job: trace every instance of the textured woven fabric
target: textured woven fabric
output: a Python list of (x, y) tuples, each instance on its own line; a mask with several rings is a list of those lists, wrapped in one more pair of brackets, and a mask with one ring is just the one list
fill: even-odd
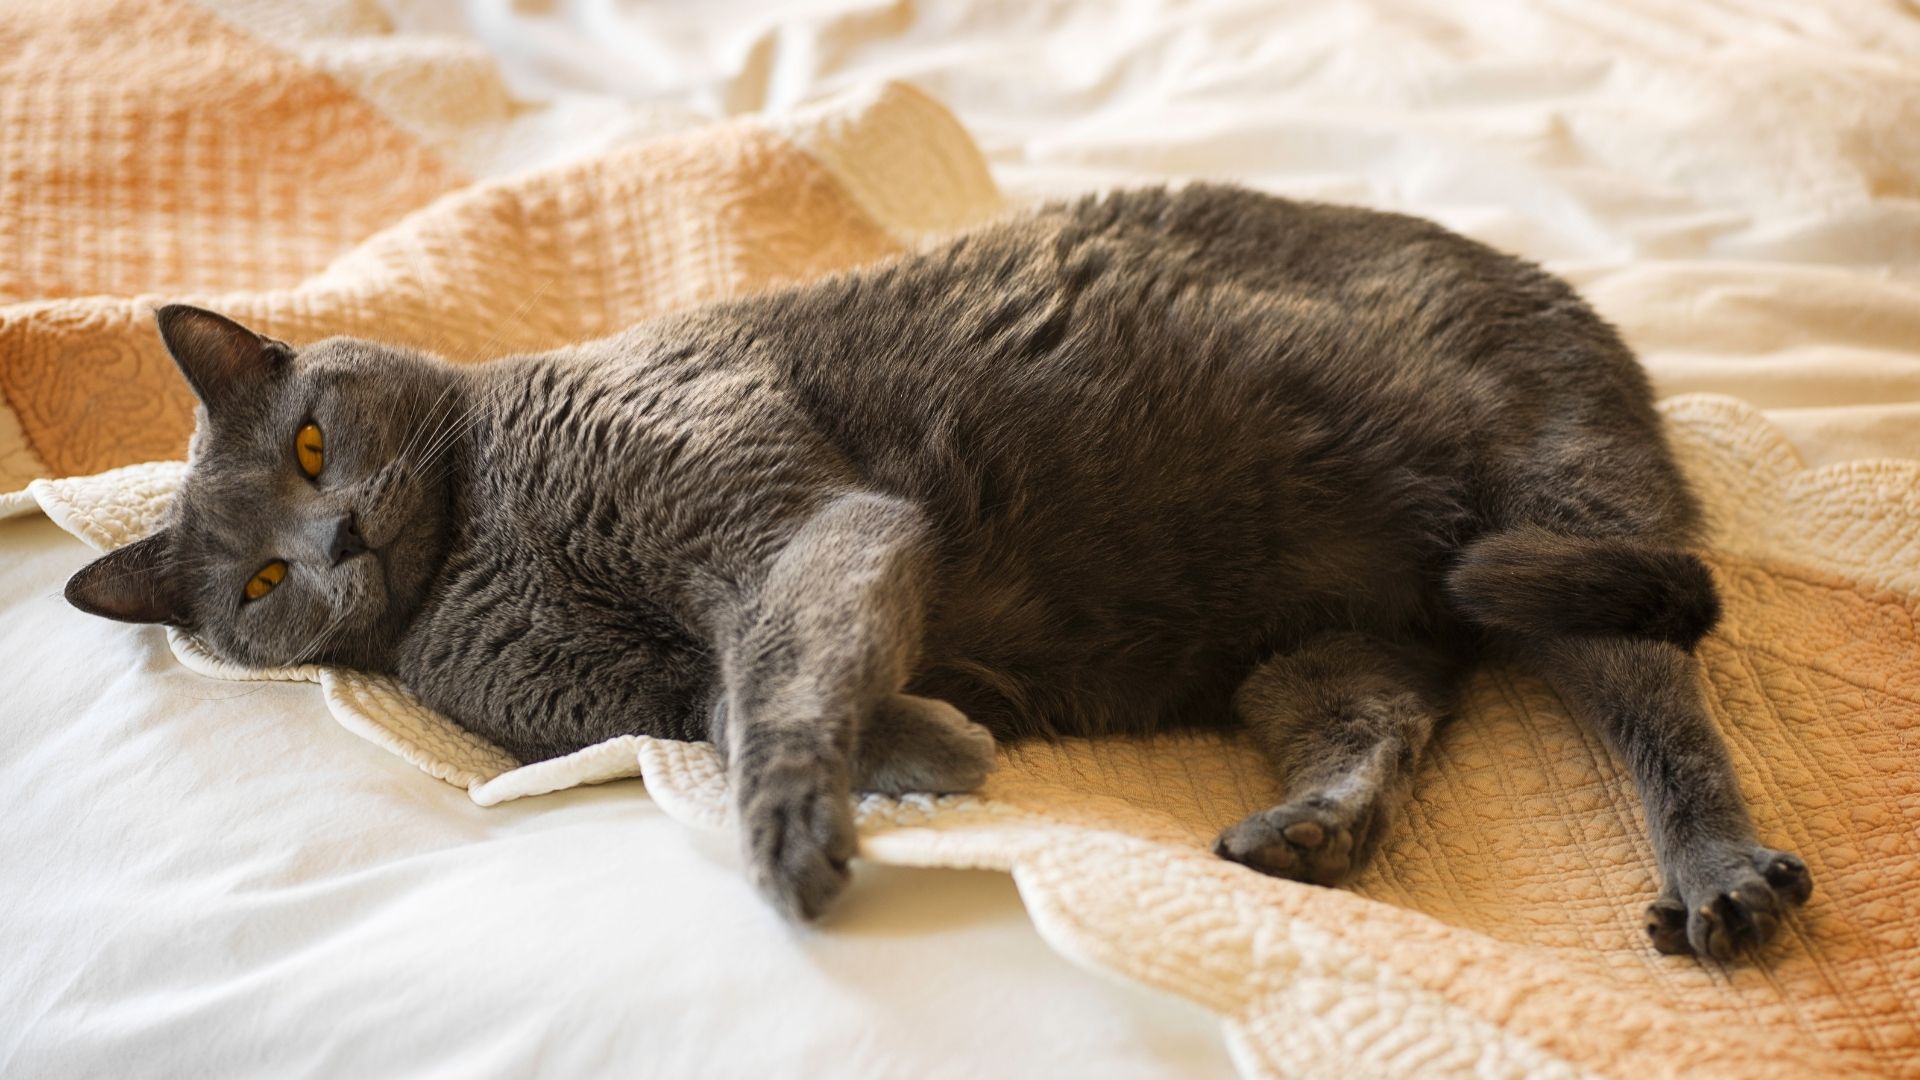
[(0, 244), (0, 303), (95, 294), (130, 295), (292, 286), (371, 233), (462, 182), (438, 157), (342, 85), (247, 37), (190, 4), (150, 0), (14, 0), (0, 8)]

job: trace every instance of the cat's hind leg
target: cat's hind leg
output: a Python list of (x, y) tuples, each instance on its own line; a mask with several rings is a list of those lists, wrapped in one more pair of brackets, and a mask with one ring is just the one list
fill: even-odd
[(1446, 664), (1434, 655), (1358, 633), (1318, 636), (1298, 650), (1269, 659), (1256, 668), (1237, 691), (1233, 705), (1239, 721), (1271, 759), (1283, 784), (1283, 802), (1225, 829), (1215, 844), (1216, 854), (1260, 871), (1294, 880), (1333, 886), (1357, 872), (1377, 847), (1393, 815), (1405, 801), (1416, 766), (1443, 713), (1447, 691)]
[(1531, 643), (1525, 651), (1578, 718), (1601, 736), (1632, 775), (1642, 799), (1665, 886), (1661, 896), (1648, 910), (1646, 926), (1650, 941), (1661, 953), (1695, 953), (1723, 960), (1769, 941), (1787, 910), (1805, 903), (1812, 891), (1811, 875), (1799, 856), (1760, 843), (1740, 793), (1728, 751), (1705, 706), (1696, 658), (1671, 642), (1626, 637), (1569, 635)]
[[(1720, 617), (1720, 602), (1705, 564), (1677, 546), (1632, 535), (1585, 536), (1528, 524), (1495, 532), (1468, 545), (1447, 584), (1458, 611), (1505, 638), (1518, 655), (1554, 687), (1575, 717), (1601, 738), (1631, 775), (1642, 800), (1664, 884), (1662, 895), (1648, 910), (1646, 927), (1651, 943), (1662, 953), (1694, 953), (1724, 960), (1769, 941), (1787, 910), (1807, 902), (1813, 883), (1801, 858), (1760, 843), (1739, 789), (1731, 756), (1706, 707), (1695, 645)], [(1562, 525), (1573, 513), (1553, 515)]]

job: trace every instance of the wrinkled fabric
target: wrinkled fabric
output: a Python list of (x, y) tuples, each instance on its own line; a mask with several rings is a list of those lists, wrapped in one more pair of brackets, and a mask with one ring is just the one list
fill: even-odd
[(1261, 3), (1244, 0), (822, 0), (774, 5), (728, 0), (684, 6), (601, 0), (532, 5), (509, 0), (382, 0), (399, 26), (476, 36), (499, 58), (510, 85), (527, 97), (610, 95), (714, 116), (788, 107), (821, 94), (885, 79), (905, 80), (939, 98), (968, 126), (1008, 195), (1021, 199), (1175, 178), (1238, 179), (1275, 192), (1420, 214), (1569, 276), (1644, 356), (1662, 393), (1719, 392), (1758, 404), (1810, 463), (1920, 453), (1920, 12), (1899, 0), (1477, 0), (1353, 0), (1341, 3)]

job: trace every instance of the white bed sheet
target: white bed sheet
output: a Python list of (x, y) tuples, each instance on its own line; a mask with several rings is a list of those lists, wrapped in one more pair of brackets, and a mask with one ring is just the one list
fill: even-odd
[(702, 835), (664, 817), (631, 781), (488, 809), (341, 729), (310, 685), (214, 683), (178, 666), (157, 629), (103, 625), (67, 607), (58, 589), (92, 552), (37, 514), (0, 523), (0, 655), (6, 658), (0, 777), (0, 1075), (13, 1077), (584, 1076), (1061, 1076), (1171, 1077), (1232, 1075), (1212, 1016), (1184, 1001), (1099, 978), (1070, 964), (1039, 942), (1004, 874), (860, 867), (848, 902), (827, 931), (794, 933), (744, 884), (727, 837)]
[(661, 4), (635, 0), (379, 0), (402, 30), (473, 35), (485, 43), (522, 96), (613, 95), (715, 115), (786, 108), (825, 93), (887, 79), (908, 80), (948, 104), (979, 141), (1006, 191), (1022, 199), (1174, 178), (1236, 179), (1279, 192), (1425, 215), (1572, 277), (1642, 352), (1662, 394), (1717, 391), (1759, 404), (1812, 464), (1870, 456), (1920, 457), (1920, 11), (1904, 0), (996, 0), (814, 0)]

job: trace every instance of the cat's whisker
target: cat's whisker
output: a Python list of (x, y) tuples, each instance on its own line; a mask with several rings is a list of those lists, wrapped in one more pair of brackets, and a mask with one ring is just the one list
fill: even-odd
[(439, 453), (442, 444), (451, 432), (470, 417), (474, 416), (495, 399), (504, 396), (511, 385), (503, 382), (498, 384), (469, 404), (467, 408), (456, 415), (448, 415), (445, 420), (435, 425), (434, 433), (425, 440), (425, 445), (414, 453), (420, 461), (430, 460), (434, 454)]
[(470, 414), (482, 403), (476, 403), (457, 417), (450, 417), (438, 426), (422, 447), (413, 454), (408, 464), (408, 474), (411, 481), (418, 482), (428, 467), (456, 437), (454, 433), (465, 416)]
[(345, 625), (347, 611), (343, 609), (335, 614), (316, 636), (309, 641), (307, 645), (293, 654), (292, 664), (301, 664), (314, 662), (314, 658), (331, 646), (333, 635)]
[(412, 429), (402, 446), (395, 456), (395, 460), (406, 461), (428, 429), (428, 425), (437, 414), (441, 404), (460, 384), (458, 380), (450, 379), (440, 393), (424, 411), (424, 415), (415, 415), (412, 420)]
[[(547, 275), (534, 290), (503, 319), (494, 325), (503, 327), (517, 323), (522, 315), (526, 315), (526, 311), (539, 302), (541, 297), (547, 295), (547, 288), (551, 288), (556, 280), (554, 275)], [(506, 336), (505, 331), (496, 331), (477, 350), (460, 359), (456, 363), (469, 363), (475, 359), (489, 359), (488, 354), (493, 351)], [(509, 389), (509, 385), (502, 381), (488, 395), (468, 409), (463, 418), (478, 415), (480, 408), (494, 398), (503, 398)], [(441, 450), (435, 450), (430, 454), (420, 454), (421, 461), (430, 461), (435, 454), (442, 454), (445, 448)], [(456, 440), (460, 436), (453, 436), (449, 442)], [(415, 471), (416, 478), (420, 471)]]
[(434, 464), (464, 436), (483, 420), (487, 409), (499, 399), (503, 399), (514, 386), (501, 382), (472, 403), (466, 410), (448, 424), (440, 435), (435, 436), (426, 449), (419, 452), (411, 475), (416, 481), (430, 464)]
[[(434, 449), (417, 453), (417, 463), (409, 471), (410, 478), (417, 480), (425, 463), (444, 451), (445, 445), (457, 440), (458, 435), (447, 434), (454, 428), (434, 424), (434, 434), (427, 438), (425, 445)], [(499, 325), (509, 325), (518, 321), (548, 290), (557, 278), (549, 274)], [(464, 356), (450, 357), (451, 362), (462, 364), (485, 359), (505, 338), (505, 330), (497, 330), (477, 349), (471, 350)], [(458, 382), (450, 382), (448, 387), (427, 411), (427, 422), (434, 419), (441, 401)], [(396, 457), (403, 461), (416, 452), (415, 439), (411, 438)], [(469, 408), (461, 417), (474, 416), (487, 401), (483, 399)], [(503, 396), (506, 388), (504, 384), (488, 396)], [(428, 429), (426, 423), (415, 428), (416, 435)]]
[(407, 457), (403, 459), (410, 480), (417, 481), (424, 470), (424, 465), (438, 452), (437, 448), (449, 430), (459, 421), (452, 413), (438, 418), (419, 446), (409, 451)]

